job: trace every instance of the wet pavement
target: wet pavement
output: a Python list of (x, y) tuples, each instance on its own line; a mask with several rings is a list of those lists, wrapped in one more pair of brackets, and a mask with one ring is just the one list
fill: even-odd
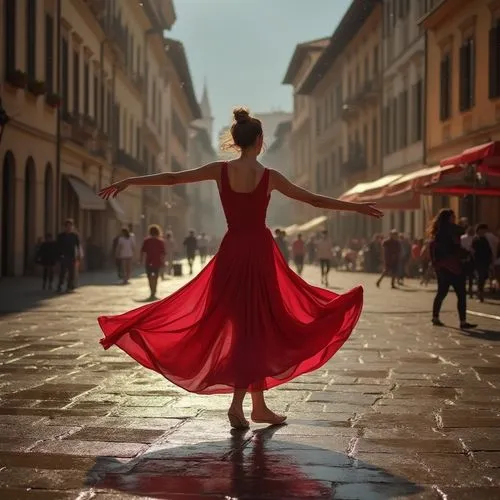
[[(73, 294), (56, 295), (39, 290), (38, 280), (0, 281), (0, 499), (33, 500), (150, 498), (180, 500), (215, 499), (367, 499), (409, 498), (422, 499), (499, 499), (500, 493), (500, 327), (498, 303), (468, 305), (480, 327), (471, 334), (458, 330), (454, 297), (448, 297), (442, 318), (450, 327), (432, 328), (429, 323), (433, 286), (426, 289), (412, 283), (400, 290), (390, 290), (388, 281), (378, 290), (371, 275), (331, 272), (331, 288), (342, 290), (362, 282), (365, 286), (365, 311), (352, 338), (325, 367), (268, 393), (270, 406), (289, 415), (287, 427), (254, 426), (247, 432), (231, 432), (225, 417), (229, 396), (199, 396), (186, 393), (133, 362), (117, 349), (103, 351), (98, 342), (100, 336), (95, 319), (98, 314), (124, 311), (139, 305), (147, 295), (145, 277), (134, 279), (130, 286), (117, 286), (111, 273), (82, 276), (81, 287)], [(174, 278), (159, 284), (162, 297), (186, 283), (187, 278)], [(318, 282), (318, 269), (306, 268), (306, 279)]]

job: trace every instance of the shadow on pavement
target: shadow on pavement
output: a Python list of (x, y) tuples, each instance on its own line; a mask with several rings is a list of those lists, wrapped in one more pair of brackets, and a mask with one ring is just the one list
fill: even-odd
[[(82, 273), (79, 278), (76, 290), (70, 294), (63, 292), (59, 293), (56, 291), (57, 283), (57, 276), (55, 277), (54, 284), (55, 288), (51, 290), (41, 290), (42, 282), (40, 277), (29, 277), (3, 278), (0, 282), (0, 318), (4, 315), (22, 312), (36, 307), (43, 303), (67, 295), (78, 294), (78, 290), (90, 286), (99, 286), (120, 287), (124, 286), (117, 277), (115, 272), (109, 271), (97, 272)], [(131, 278), (135, 278), (140, 277), (143, 273), (142, 269), (138, 268), (133, 271)]]
[(492, 341), (500, 341), (500, 330), (494, 330), (479, 328), (472, 330), (460, 330), (463, 334), (469, 337), (485, 340)]
[(179, 495), (212, 495), (216, 498), (239, 498), (277, 500), (296, 498), (312, 499), (351, 498), (379, 500), (412, 495), (422, 491), (421, 487), (401, 477), (395, 476), (377, 467), (354, 459), (343, 453), (287, 441), (273, 440), (273, 435), (279, 427), (274, 426), (254, 431), (232, 431), (232, 437), (226, 440), (183, 445), (166, 444), (162, 447), (157, 445), (149, 452), (125, 464), (108, 457), (98, 457), (94, 466), (88, 473), (86, 485), (97, 490), (114, 490), (119, 492), (159, 499), (170, 499)]

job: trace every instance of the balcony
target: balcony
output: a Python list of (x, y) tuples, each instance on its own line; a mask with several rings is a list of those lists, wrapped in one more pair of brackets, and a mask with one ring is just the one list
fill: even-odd
[(354, 98), (344, 101), (341, 112), (341, 116), (342, 120), (348, 122), (358, 117), (359, 113), (359, 107), (356, 103)]
[(156, 144), (156, 149), (160, 151), (164, 149), (162, 138), (158, 130), (156, 125), (150, 117), (146, 117), (143, 122), (143, 127), (142, 125), (144, 139), (147, 140), (154, 141), (154, 144)]
[(106, 0), (84, 0), (84, 3), (87, 4), (90, 9), (96, 17), (100, 17), (103, 13), (106, 7)]
[(176, 18), (174, 6), (172, 0), (141, 0), (140, 3), (152, 27), (159, 33), (166, 30), (170, 30), (175, 22)]
[(143, 163), (139, 161), (131, 155), (127, 153), (122, 149), (118, 149), (114, 155), (113, 164), (115, 166), (121, 166), (137, 174), (142, 175), (146, 174), (146, 170)]
[(349, 156), (347, 160), (342, 164), (341, 169), (341, 175), (346, 176), (363, 171), (367, 169), (367, 161), (365, 152), (363, 146), (359, 143), (351, 143), (349, 146)]
[(367, 103), (371, 103), (376, 102), (379, 98), (381, 94), (382, 87), (381, 83), (381, 79), (379, 75), (375, 75), (372, 79), (365, 82), (362, 92), (362, 97), (363, 101)]
[(146, 187), (148, 188), (144, 188), (144, 195), (146, 203), (155, 207), (158, 207), (161, 203), (161, 188), (157, 187)]

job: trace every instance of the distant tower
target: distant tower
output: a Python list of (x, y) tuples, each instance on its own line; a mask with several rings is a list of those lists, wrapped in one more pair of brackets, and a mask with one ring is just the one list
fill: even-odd
[(213, 124), (214, 120), (208, 95), (207, 79), (205, 78), (204, 82), (203, 91), (200, 103), (199, 103), (201, 111), (202, 117), (201, 119), (197, 120), (196, 124), (206, 129), (212, 142), (213, 138)]

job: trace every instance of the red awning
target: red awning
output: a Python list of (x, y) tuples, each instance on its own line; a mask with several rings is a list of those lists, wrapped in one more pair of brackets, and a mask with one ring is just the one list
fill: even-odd
[(494, 175), (500, 175), (500, 141), (492, 141), (484, 144), (469, 148), (457, 155), (441, 160), (440, 166), (478, 164), (478, 171), (482, 173)]

